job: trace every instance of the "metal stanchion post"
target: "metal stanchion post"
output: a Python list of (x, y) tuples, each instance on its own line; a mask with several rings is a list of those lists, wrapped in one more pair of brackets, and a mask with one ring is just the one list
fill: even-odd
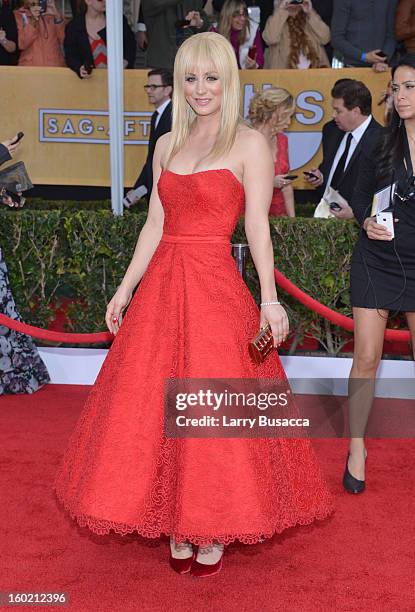
[(246, 281), (246, 267), (247, 261), (249, 254), (249, 244), (237, 243), (239, 244), (232, 244), (232, 254), (235, 259), (236, 265), (244, 281)]

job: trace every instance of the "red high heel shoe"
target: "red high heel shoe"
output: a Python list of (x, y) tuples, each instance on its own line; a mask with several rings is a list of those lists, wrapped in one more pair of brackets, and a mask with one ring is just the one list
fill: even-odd
[(190, 572), (191, 568), (196, 556), (194, 551), (191, 557), (183, 559), (174, 558), (170, 551), (170, 555), (169, 562), (170, 566), (176, 573), (181, 574), (185, 574)]
[(190, 571), (190, 575), (197, 577), (207, 577), (212, 576), (220, 572), (222, 568), (223, 562), (223, 556), (224, 550), (223, 548), (222, 555), (218, 561), (214, 564), (204, 564), (200, 563), (195, 559), (191, 566)]
[[(174, 538), (171, 538), (170, 545), (170, 553), (169, 562), (170, 566), (176, 573), (181, 574), (185, 574), (189, 572), (192, 564), (196, 557), (197, 556), (194, 551), (192, 547), (192, 554), (190, 557), (182, 558), (177, 558), (173, 557), (171, 548), (172, 540), (174, 543)], [(190, 547), (191, 545), (186, 547), (186, 548)], [(180, 550), (180, 544), (179, 547)]]

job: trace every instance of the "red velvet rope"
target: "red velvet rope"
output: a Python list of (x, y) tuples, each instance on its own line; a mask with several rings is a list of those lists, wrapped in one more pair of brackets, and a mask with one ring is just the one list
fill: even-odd
[[(332, 323), (348, 331), (353, 331), (354, 327), (353, 319), (339, 313), (322, 304), (305, 293), (285, 277), (282, 273), (275, 269), (275, 278), (278, 285), (298, 301), (308, 308)], [(385, 329), (385, 340), (390, 341), (409, 342), (411, 338), (409, 331), (401, 330)]]
[(112, 334), (108, 332), (92, 333), (87, 334), (67, 333), (62, 333), (38, 328), (10, 318), (0, 313), (0, 324), (16, 331), (21, 332), (38, 339), (52, 341), (58, 343), (68, 343), (85, 344), (111, 342), (114, 338)]
[[(51, 331), (38, 328), (12, 319), (0, 313), (0, 324), (16, 331), (21, 332), (38, 339), (52, 341), (58, 343), (70, 343), (83, 344), (111, 342), (114, 336), (108, 332), (93, 333), (87, 334), (65, 333)], [(315, 312), (332, 323), (348, 331), (353, 331), (354, 327), (354, 320), (327, 307), (305, 293), (285, 277), (282, 273), (275, 269), (275, 278), (278, 285), (293, 297), (309, 309)], [(409, 331), (387, 329), (385, 332), (385, 340), (392, 341), (409, 342), (411, 338)]]

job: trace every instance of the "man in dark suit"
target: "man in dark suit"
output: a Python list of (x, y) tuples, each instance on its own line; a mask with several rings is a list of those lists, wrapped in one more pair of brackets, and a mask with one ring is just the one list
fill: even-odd
[(397, 0), (334, 0), (333, 14), (331, 26), (331, 43), (335, 51), (336, 56), (343, 60), (345, 66), (358, 67), (365, 67), (372, 65), (375, 71), (381, 72), (388, 69), (387, 59), (393, 55), (396, 44), (394, 33), (395, 16)]
[(382, 127), (372, 116), (372, 97), (368, 88), (360, 81), (352, 79), (340, 79), (334, 86), (331, 93), (332, 97), (333, 120), (327, 123), (323, 128), (322, 144), (323, 148), (323, 160), (318, 168), (311, 169), (312, 176), (306, 174), (306, 180), (315, 187), (321, 187), (326, 195), (330, 187), (338, 192), (347, 203), (340, 206), (341, 210), (332, 210), (333, 215), (338, 218), (353, 218), (353, 212), (349, 205), (357, 180), (359, 169), (359, 161), (362, 151), (367, 155), (372, 155), (379, 141), (382, 131)]
[(147, 159), (139, 176), (136, 181), (133, 189), (129, 191), (124, 199), (125, 206), (129, 207), (135, 203), (146, 194), (150, 197), (153, 184), (153, 175), (152, 168), (154, 151), (158, 138), (171, 130), (172, 112), (171, 96), (173, 89), (173, 76), (171, 72), (163, 69), (155, 69), (148, 72), (148, 83), (144, 86), (148, 96), (149, 103), (153, 105), (155, 109), (151, 119), (151, 123)]

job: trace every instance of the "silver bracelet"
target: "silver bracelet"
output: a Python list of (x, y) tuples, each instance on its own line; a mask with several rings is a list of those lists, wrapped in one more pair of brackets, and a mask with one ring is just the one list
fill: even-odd
[(277, 300), (272, 300), (274, 301), (261, 302), (260, 306), (263, 307), (263, 306), (276, 305), (280, 305), (281, 303), (281, 302)]

